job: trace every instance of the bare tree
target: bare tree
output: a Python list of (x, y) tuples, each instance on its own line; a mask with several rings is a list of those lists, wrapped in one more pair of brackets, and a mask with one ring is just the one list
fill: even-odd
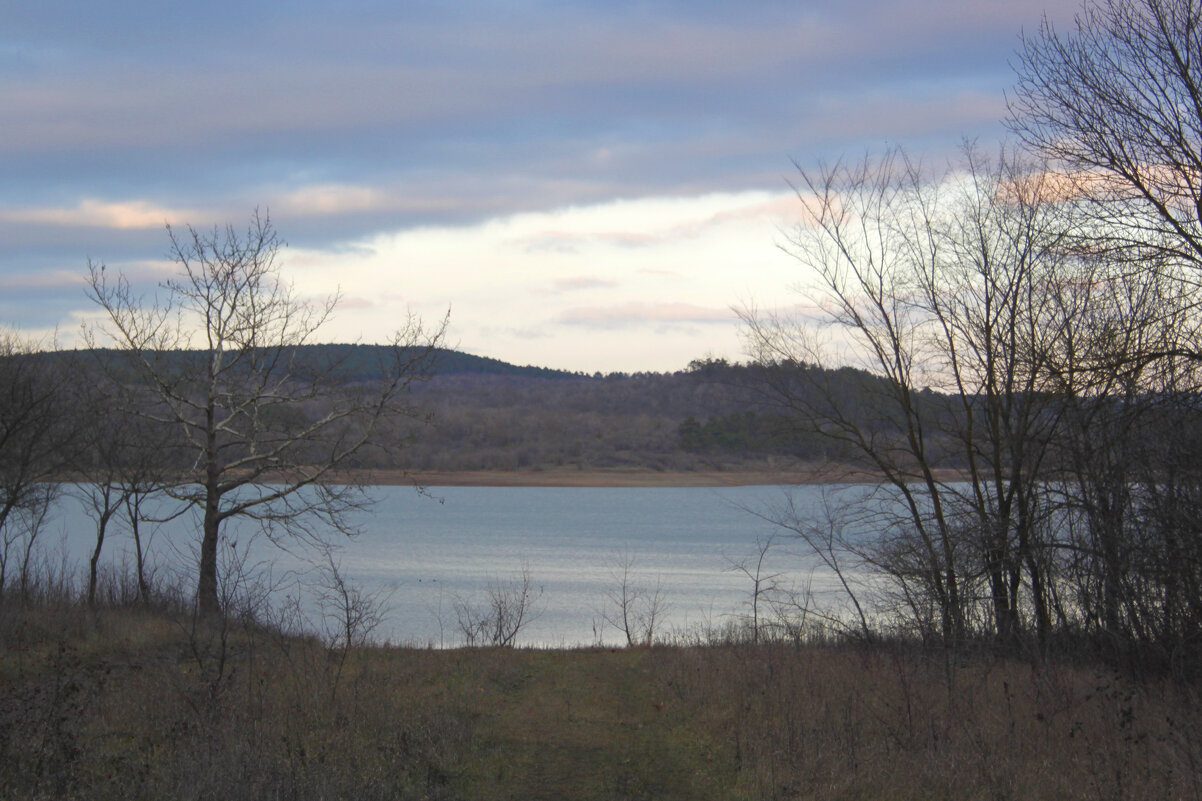
[(752, 638), (755, 643), (760, 642), (762, 619), (761, 607), (770, 604), (774, 595), (780, 590), (783, 571), (767, 573), (765, 563), (774, 543), (774, 536), (767, 537), (757, 536), (754, 545), (754, 552), (750, 555), (737, 560), (729, 558), (727, 570), (740, 573), (751, 582), (749, 605), (751, 610)]
[(521, 631), (539, 614), (539, 601), (542, 595), (542, 588), (534, 585), (528, 564), (523, 564), (519, 572), (508, 580), (497, 577), (490, 579), (482, 603), (466, 598), (457, 598), (454, 605), (459, 629), (469, 646), (484, 644), (501, 647), (512, 647)]
[(1064, 204), (1077, 206), (1082, 222), (1074, 238), (1078, 250), (1092, 261), (1088, 276), (1063, 292), (1087, 298), (1074, 322), (1073, 347), (1059, 354), (1064, 395), (1071, 397), (1062, 441), (1064, 520), (1073, 530), (1071, 557), (1064, 568), (1072, 578), (1073, 607), (1082, 611), (1084, 627), (1117, 641), (1150, 641), (1186, 649), (1202, 630), (1202, 605), (1197, 601), (1202, 574), (1196, 519), (1202, 492), (1202, 476), (1196, 466), (1202, 333), (1197, 293), (1202, 280), (1202, 4), (1196, 0), (1087, 0), (1070, 31), (1059, 31), (1047, 21), (1032, 35), (1024, 36), (1017, 65), (1018, 82), (1010, 101), (1010, 127), (1060, 171)]
[(602, 613), (603, 619), (622, 633), (628, 646), (645, 645), (653, 645), (657, 628), (667, 614), (669, 607), (662, 584), (658, 579), (653, 587), (641, 583), (634, 572), (634, 557), (625, 551), (617, 559), (611, 574), (612, 584), (605, 594), (609, 605)]
[(197, 604), (202, 616), (219, 612), (217, 560), (222, 524), (237, 517), (257, 520), (271, 537), (286, 535), (319, 539), (326, 530), (347, 531), (347, 514), (366, 502), (361, 488), (337, 473), (374, 439), (382, 419), (412, 413), (403, 398), (409, 384), (427, 372), (446, 323), (428, 331), (412, 317), (393, 337), (390, 355), (373, 382), (348, 383), (339, 373), (339, 364), (306, 354), (304, 346), (312, 344), (338, 303), (335, 295), (319, 305), (300, 300), (281, 276), (278, 260), (282, 245), (268, 217), (255, 213), (244, 233), (233, 228), (177, 231), (169, 226), (170, 254), (180, 270), (151, 301), (142, 300), (124, 276), (111, 277), (103, 264), (90, 264), (89, 295), (105, 314), (101, 331), (128, 358), (119, 364), (130, 373), (129, 379), (154, 400), (136, 410), (146, 419), (175, 427), (189, 456), (179, 470), (173, 494), (202, 511)]
[[(843, 631), (847, 631), (862, 637), (865, 642), (875, 640), (863, 597), (870, 591), (856, 575), (865, 567), (871, 565), (874, 556), (870, 541), (863, 542), (863, 533), (872, 526), (876, 515), (870, 515), (867, 520), (857, 520), (856, 515), (864, 509), (864, 493), (858, 491), (860, 504), (848, 503), (838, 498), (843, 492), (823, 488), (821, 497), (822, 509), (798, 509), (795, 497), (790, 495), (782, 506), (768, 513), (767, 517), (805, 547), (807, 553), (817, 558), (821, 564), (836, 580), (854, 615), (856, 626), (848, 625), (836, 608), (813, 608), (812, 599), (808, 598), (804, 611)], [(897, 565), (888, 565), (895, 573)]]
[[(31, 593), (40, 583), (34, 573), (39, 553), (39, 537), (43, 532), (53, 506), (59, 495), (58, 484), (49, 480), (35, 485), (28, 491), (22, 504), (9, 515), (0, 535), (0, 587), (4, 586), (11, 564), (15, 559), (16, 577), (19, 598), (24, 602), (29, 601)], [(50, 583), (46, 582), (46, 589), (50, 589)]]
[(355, 586), (342, 574), (341, 565), (332, 552), (326, 551), (324, 563), (317, 568), (315, 588), (328, 659), (335, 666), (331, 687), (331, 700), (336, 698), (342, 674), (351, 651), (367, 644), (373, 632), (384, 623), (392, 593), (384, 589), (367, 591)]
[(1121, 257), (1138, 270), (1173, 263), (1189, 263), (1195, 272), (1202, 267), (1202, 4), (1195, 0), (1087, 0), (1070, 33), (1061, 32), (1045, 19), (1037, 32), (1023, 37), (1016, 66), (1019, 80), (1009, 103), (1011, 127), (1023, 141), (1064, 169), (1064, 196), (1083, 199), (1088, 204), (1090, 245)]
[(104, 370), (96, 370), (95, 359), (103, 360), (109, 355), (93, 351), (89, 360), (72, 359), (72, 370), (79, 378), (72, 395), (75, 414), (81, 429), (72, 467), (78, 478), (72, 489), (96, 524), (95, 544), (89, 563), (87, 598), (90, 605), (95, 603), (100, 558), (112, 524), (125, 523), (134, 541), (135, 567), (139, 596), (144, 603), (148, 601), (150, 590), (146, 574), (145, 549), (142, 534), (143, 510), (146, 499), (162, 491), (170, 477), (174, 431), (166, 425), (146, 419), (129, 410), (142, 406), (130, 394), (131, 388), (108, 379)]
[(1060, 373), (1064, 413), (1057, 440), (1059, 522), (1068, 532), (1061, 572), (1070, 606), (1079, 614), (1079, 626), (1111, 643), (1142, 641), (1180, 645), (1196, 637), (1202, 622), (1198, 590), (1202, 576), (1202, 550), (1198, 546), (1197, 514), (1202, 496), (1202, 474), (1195, 455), (1202, 444), (1198, 396), (1202, 383), (1202, 363), (1190, 355), (1197, 334), (1198, 318), (1191, 306), (1189, 280), (1152, 268), (1143, 272), (1104, 270), (1074, 290), (1089, 295), (1074, 323), (1072, 360)]
[[(1061, 335), (1067, 310), (1053, 302), (1053, 288), (1072, 252), (1065, 247), (1067, 227), (1051, 197), (1057, 188), (1041, 164), (1027, 164), (1004, 152), (992, 164), (968, 146), (963, 160), (943, 173), (931, 173), (896, 150), (882, 159), (800, 175), (803, 220), (789, 249), (809, 271), (801, 284), (813, 288), (806, 318), (745, 312), (752, 350), (777, 401), (794, 414), (799, 424), (840, 443), (882, 478), (889, 497), (870, 500), (884, 515), (878, 524), (880, 565), (892, 568), (894, 579), (935, 606), (941, 636), (954, 643), (977, 625), (989, 625), (1001, 640), (1014, 641), (1027, 609), (1041, 637), (1048, 631), (1047, 598), (1039, 523), (1043, 505), (1040, 480), (1058, 410), (1051, 404), (1053, 383), (1044, 365)], [(829, 368), (854, 366), (864, 371), (850, 374)], [(967, 477), (965, 484), (946, 480), (954, 475)]]
[(59, 368), (14, 332), (0, 332), (0, 599), (9, 575), (10, 557), (19, 557), (22, 567), (20, 579), (23, 586), (35, 539), (47, 510), (57, 495), (58, 481), (74, 446), (75, 422), (65, 407), (65, 377)]

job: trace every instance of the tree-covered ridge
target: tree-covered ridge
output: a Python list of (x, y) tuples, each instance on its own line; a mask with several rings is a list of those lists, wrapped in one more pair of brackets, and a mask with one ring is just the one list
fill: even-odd
[[(520, 366), (497, 359), (446, 348), (435, 349), (433, 360), (433, 372), (442, 375), (491, 375), (546, 379), (570, 378), (579, 375), (566, 371), (530, 365)], [(381, 357), (389, 350), (389, 346), (366, 344), (322, 344), (303, 346), (298, 354), (303, 358), (311, 358), (319, 362), (336, 362), (341, 364), (342, 373), (350, 380), (371, 380)]]
[[(864, 370), (844, 366), (832, 370), (799, 362), (767, 365), (713, 359), (697, 360), (676, 372), (588, 374), (511, 363), (441, 347), (434, 352), (428, 373), (408, 388), (415, 413), (385, 427), (379, 442), (354, 458), (353, 468), (427, 471), (579, 469), (734, 470), (829, 461), (872, 470), (860, 452), (833, 437), (813, 415), (798, 414), (798, 406), (829, 405), (883, 442), (902, 436), (889, 402), (891, 382)], [(388, 346), (353, 344), (322, 344), (297, 347), (292, 368), (297, 375), (322, 372), (349, 386), (370, 384), (378, 379)], [(45, 368), (65, 368), (77, 374), (102, 369), (138, 381), (127, 353), (98, 350), (28, 354)], [(965, 459), (937, 429), (952, 416), (953, 397), (927, 390), (915, 393), (915, 407), (936, 424), (930, 454), (939, 468), (962, 469)], [(156, 355), (163, 373), (187, 373), (206, 357), (202, 351), (176, 350)], [(322, 411), (318, 403), (289, 410), (278, 422), (297, 427)], [(789, 387), (790, 403), (783, 403), (777, 389)]]
[[(428, 374), (410, 385), (408, 396), (416, 413), (388, 422), (376, 443), (357, 455), (349, 466), (361, 469), (400, 469), (417, 471), (583, 469), (615, 468), (673, 470), (759, 468), (769, 459), (773, 464), (853, 457), (761, 391), (766, 377), (764, 367), (712, 359), (695, 361), (672, 373), (574, 373), (542, 367), (522, 366), (446, 348), (435, 349)], [(387, 346), (354, 344), (300, 345), (291, 356), (294, 375), (323, 374), (353, 387), (379, 380), (383, 360), (393, 354)], [(130, 388), (142, 380), (128, 352), (101, 349), (32, 353), (21, 356), (47, 374), (63, 372), (79, 377), (120, 376)], [(873, 407), (872, 391), (880, 391), (879, 379), (851, 367), (828, 371), (796, 364), (795, 369), (813, 369), (825, 375), (846, 408), (860, 411)], [(208, 355), (199, 350), (169, 350), (153, 355), (161, 375), (193, 374)], [(293, 430), (323, 413), (321, 404), (312, 402), (270, 412), (269, 420)], [(187, 458), (166, 445), (159, 450), (162, 458), (183, 463)]]
[[(339, 379), (349, 382), (371, 381), (378, 378), (380, 362), (394, 356), (393, 346), (372, 344), (330, 343), (300, 345), (295, 348), (294, 369), (300, 373), (310, 373), (320, 369), (336, 368)], [(436, 348), (432, 353), (431, 375), (496, 375), (552, 379), (581, 377), (580, 373), (530, 365), (520, 366), (489, 357), (475, 355), (448, 348)], [(48, 364), (61, 363), (66, 360), (112, 364), (131, 358), (126, 352), (103, 348), (72, 351), (47, 351), (36, 356)], [(178, 349), (156, 354), (156, 359), (166, 365), (175, 365), (177, 369), (191, 366), (207, 357), (208, 351), (197, 349)]]
[[(884, 436), (897, 429), (877, 411), (887, 384), (865, 371), (846, 367), (831, 370), (800, 364), (767, 367), (718, 359), (697, 360), (676, 372), (590, 374), (515, 364), (441, 347), (433, 352), (428, 373), (408, 388), (415, 414), (386, 425), (379, 441), (355, 458), (353, 468), (428, 471), (578, 469), (615, 468), (673, 470), (758, 468), (770, 459), (773, 465), (827, 460), (854, 463), (857, 453), (839, 445), (763, 390), (768, 379), (801, 383), (800, 375), (818, 376), (838, 405)], [(395, 355), (387, 345), (322, 344), (297, 347), (290, 370), (298, 376), (321, 374), (353, 387), (378, 381), (385, 358)], [(128, 352), (99, 349), (26, 354), (44, 370), (123, 376), (131, 387), (141, 380)], [(184, 375), (196, 370), (208, 354), (197, 350), (172, 350), (154, 355), (162, 375)], [(319, 403), (270, 413), (276, 422), (296, 428), (323, 411)], [(923, 403), (933, 405), (940, 396), (926, 392)]]

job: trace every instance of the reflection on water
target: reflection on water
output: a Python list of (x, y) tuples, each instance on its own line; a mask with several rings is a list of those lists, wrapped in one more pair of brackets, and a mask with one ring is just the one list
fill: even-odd
[[(539, 595), (537, 615), (522, 632), (518, 644), (571, 645), (621, 641), (620, 633), (603, 621), (623, 558), (629, 561), (632, 584), (650, 589), (659, 586), (669, 609), (660, 631), (721, 624), (745, 612), (752, 583), (731, 564), (755, 553), (755, 539), (782, 534), (780, 529), (758, 515), (780, 506), (787, 492), (792, 492), (797, 510), (818, 509), (822, 487), (760, 487), (724, 488), (435, 488), (427, 498), (406, 487), (378, 487), (371, 492), (378, 502), (356, 520), (362, 532), (354, 540), (340, 539), (335, 556), (343, 575), (363, 592), (388, 596), (386, 622), (374, 632), (377, 639), (425, 645), (453, 645), (462, 642), (454, 610), (456, 600), (479, 598), (491, 582), (511, 580), (526, 566)], [(226, 555), (244, 559), (247, 571), (276, 584), (274, 602), (299, 594), (311, 618), (317, 614), (313, 588), (315, 563), (322, 562), (319, 550), (294, 543), (283, 551), (257, 533), (257, 524), (236, 521), (225, 529)], [(187, 515), (157, 527), (150, 548), (153, 564), (181, 573), (191, 568), (199, 525)], [(93, 527), (76, 501), (65, 500), (46, 540), (60, 542), (72, 561), (83, 566), (90, 551)], [(796, 545), (782, 538), (770, 553), (763, 572), (786, 572), (788, 579), (824, 592), (830, 581)], [(122, 533), (106, 543), (108, 563), (131, 563), (132, 542)]]

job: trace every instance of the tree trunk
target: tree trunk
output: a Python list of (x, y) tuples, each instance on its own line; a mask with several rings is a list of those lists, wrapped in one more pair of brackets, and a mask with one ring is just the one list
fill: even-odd
[(995, 633), (998, 641), (1009, 648), (1015, 644), (1017, 626), (1011, 610), (1010, 595), (1003, 568), (1004, 558), (997, 548), (991, 548), (987, 553), (986, 565), (989, 581), (991, 599), (995, 620)]
[(198, 612), (201, 617), (214, 617), (221, 613), (218, 591), (217, 560), (217, 549), (219, 538), (219, 527), (220, 519), (218, 515), (217, 499), (214, 494), (209, 494), (206, 504), (203, 526), (197, 594), (197, 604)]
[(97, 534), (96, 543), (90, 561), (88, 592), (88, 607), (95, 607), (95, 596), (98, 579), (98, 565), (106, 533), (107, 525), (111, 514), (107, 509), (101, 513), (97, 528)]
[(145, 555), (140, 534), (140, 516), (139, 505), (136, 501), (131, 503), (127, 501), (127, 509), (132, 537), (135, 545), (136, 570), (140, 601), (145, 605), (150, 602), (150, 592), (145, 573)]
[(216, 393), (215, 386), (222, 354), (218, 349), (210, 355), (208, 396), (205, 411), (205, 438), (203, 454), (205, 475), (204, 482), (204, 496), (205, 504), (198, 581), (197, 600), (198, 614), (203, 618), (217, 617), (221, 612), (218, 590), (217, 555), (220, 522), (220, 468), (218, 464)]

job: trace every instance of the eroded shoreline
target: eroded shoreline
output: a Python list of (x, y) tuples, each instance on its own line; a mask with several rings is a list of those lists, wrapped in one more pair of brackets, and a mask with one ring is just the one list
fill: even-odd
[(408, 472), (400, 470), (366, 470), (344, 475), (342, 479), (370, 485), (383, 485), (517, 487), (701, 487), (858, 483), (880, 482), (880, 475), (844, 466), (840, 467), (823, 466), (796, 470), (744, 470), (659, 471), (648, 469), (567, 469), (502, 471), (496, 470), (432, 472)]

